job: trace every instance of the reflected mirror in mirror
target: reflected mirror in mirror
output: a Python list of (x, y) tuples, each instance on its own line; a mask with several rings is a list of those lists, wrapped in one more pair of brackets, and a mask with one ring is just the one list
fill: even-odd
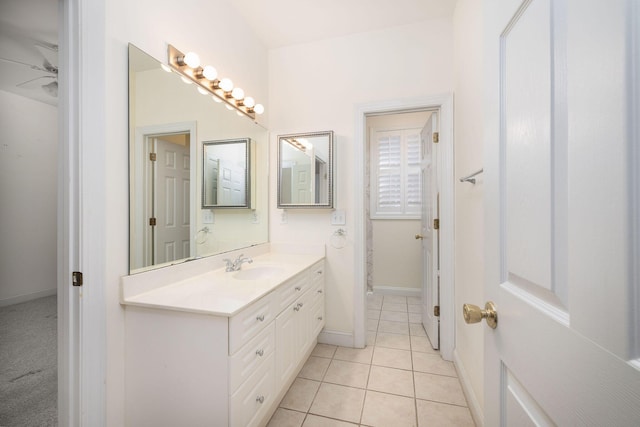
[(203, 143), (203, 181), (202, 208), (251, 208), (252, 186), (250, 180), (250, 171), (252, 163), (251, 154), (252, 143), (248, 137), (242, 139), (219, 141), (207, 141)]
[[(165, 70), (160, 62), (133, 45), (129, 45), (130, 191), (130, 273), (135, 273), (192, 259), (226, 252), (268, 242), (268, 189), (267, 185), (268, 131), (244, 115), (240, 116), (208, 96), (200, 94), (194, 85), (185, 84), (178, 74)], [(247, 187), (245, 209), (219, 209), (203, 200), (204, 167), (204, 141), (250, 141), (250, 148), (238, 163), (247, 162), (245, 181)]]
[(278, 136), (278, 207), (287, 209), (294, 208), (333, 208), (333, 131), (284, 135)]

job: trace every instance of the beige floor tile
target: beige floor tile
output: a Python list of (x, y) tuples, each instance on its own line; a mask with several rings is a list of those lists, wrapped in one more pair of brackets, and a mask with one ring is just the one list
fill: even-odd
[(338, 347), (334, 356), (334, 359), (361, 363), (370, 364), (372, 359), (373, 351), (374, 350), (373, 346), (368, 346), (363, 349), (350, 348), (346, 347)]
[(453, 363), (442, 359), (441, 355), (428, 353), (416, 352), (412, 352), (413, 366), (414, 371), (429, 373), (448, 376), (457, 377), (457, 374)]
[(417, 305), (421, 305), (422, 303), (422, 298), (420, 297), (407, 297), (407, 303), (410, 304)]
[(298, 376), (299, 377), (318, 381), (322, 381), (329, 365), (332, 359), (324, 358), (320, 357), (310, 356), (305, 363)]
[(407, 304), (387, 303), (383, 303), (382, 308), (382, 310), (391, 311), (408, 312), (407, 309)]
[(409, 322), (412, 323), (421, 323), (422, 321), (422, 317), (421, 313), (408, 313), (409, 315)]
[(418, 423), (419, 427), (436, 426), (465, 427), (474, 427), (475, 424), (468, 408), (440, 403), (421, 400), (416, 400), (418, 415)]
[(381, 320), (400, 322), (408, 322), (408, 313), (395, 311), (381, 311), (380, 321)]
[(323, 344), (318, 343), (315, 347), (312, 353), (312, 356), (324, 357), (328, 358), (332, 358), (334, 354), (337, 347), (333, 345)]
[(411, 352), (407, 350), (403, 350), (381, 347), (376, 347), (373, 354), (372, 365), (383, 366), (401, 369), (410, 370), (412, 369), (412, 365)]
[(296, 378), (280, 403), (280, 407), (303, 412), (307, 412), (311, 405), (321, 383), (317, 381), (314, 381), (302, 378)]
[(380, 310), (382, 308), (383, 300), (382, 295), (377, 295), (379, 296), (368, 296), (367, 299), (367, 308)]
[(378, 330), (379, 332), (383, 332), (399, 334), (409, 335), (409, 329), (408, 322), (397, 322), (382, 320), (379, 321)]
[(367, 388), (369, 390), (373, 390), (381, 392), (406, 396), (410, 397), (414, 397), (414, 392), (413, 375), (412, 371), (378, 366), (371, 366), (371, 371)]
[(422, 313), (422, 305), (416, 304), (408, 304), (408, 312), (411, 313)]
[(308, 414), (304, 422), (303, 427), (354, 427), (358, 425), (350, 423), (329, 418)]
[(407, 297), (402, 296), (390, 295), (384, 295), (383, 298), (383, 303), (405, 304), (407, 304)]
[(417, 336), (426, 336), (426, 333), (424, 328), (422, 324), (420, 323), (409, 323), (410, 335)]
[(322, 383), (309, 412), (313, 414), (356, 423), (359, 422), (363, 406), (365, 394), (365, 390), (332, 384)]
[(368, 380), (370, 365), (333, 359), (325, 375), (324, 380), (325, 382), (347, 386), (361, 388), (365, 388)]
[(305, 419), (306, 413), (299, 412), (282, 408), (278, 408), (275, 412), (268, 424), (267, 427), (300, 427)]
[(376, 427), (416, 427), (416, 417), (414, 399), (410, 398), (371, 391), (367, 391), (361, 424)]
[(372, 319), (379, 320), (380, 318), (381, 310), (369, 309), (367, 311), (367, 317), (368, 319)]
[(405, 350), (411, 350), (410, 337), (407, 335), (402, 335), (394, 334), (379, 332), (376, 338), (376, 347), (381, 346), (379, 347), (393, 348)]
[(458, 378), (451, 377), (418, 372), (414, 372), (415, 389), (416, 397), (421, 399), (464, 406), (468, 405), (467, 403), (460, 384)]
[(378, 327), (379, 320), (373, 319), (367, 319), (367, 330), (370, 331), (377, 331)]
[(367, 331), (366, 345), (369, 346), (374, 346), (376, 343), (376, 337), (377, 333), (374, 331)]
[(427, 336), (411, 336), (411, 347), (412, 351), (415, 351), (427, 353), (438, 353), (438, 351), (434, 350)]

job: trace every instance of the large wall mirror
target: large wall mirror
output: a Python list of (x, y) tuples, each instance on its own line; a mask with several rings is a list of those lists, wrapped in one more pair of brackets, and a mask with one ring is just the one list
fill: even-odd
[(333, 131), (283, 135), (278, 136), (278, 207), (283, 209), (298, 208), (333, 208), (334, 191), (333, 186)]
[[(160, 62), (133, 45), (129, 45), (130, 185), (130, 274), (189, 260), (268, 242), (268, 179), (255, 179), (268, 176), (268, 131), (244, 115), (240, 116), (208, 96), (200, 94), (193, 84), (187, 85), (178, 74), (164, 70)], [(235, 141), (234, 149), (219, 155), (225, 157), (225, 164), (233, 163), (236, 169), (244, 167), (244, 203), (236, 210), (202, 199), (206, 192), (204, 163), (205, 143)]]

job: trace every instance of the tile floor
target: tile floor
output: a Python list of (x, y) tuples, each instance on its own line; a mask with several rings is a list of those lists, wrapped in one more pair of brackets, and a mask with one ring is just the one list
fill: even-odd
[(420, 320), (420, 298), (370, 294), (368, 298), (368, 336), (366, 349), (355, 349), (318, 344), (300, 372), (269, 422), (268, 427), (335, 427), (364, 426), (380, 427), (429, 426), (475, 426), (472, 419), (453, 364), (442, 359), (437, 351), (432, 349)]

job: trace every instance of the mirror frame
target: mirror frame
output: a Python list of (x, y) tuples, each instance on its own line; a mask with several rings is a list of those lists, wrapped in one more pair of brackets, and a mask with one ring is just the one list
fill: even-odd
[[(250, 138), (233, 138), (233, 139), (202, 141), (202, 180), (201, 203), (201, 209), (253, 209), (253, 189), (252, 180), (254, 176), (252, 165), (253, 165), (252, 156), (252, 142)], [(245, 144), (245, 164), (246, 164), (244, 177), (245, 179), (245, 197), (244, 204), (233, 205), (207, 204), (205, 200), (206, 184), (206, 150), (208, 146), (219, 145), (238, 144), (236, 143)]]
[[(277, 205), (278, 209), (334, 209), (334, 197), (335, 192), (334, 185), (334, 135), (333, 131), (319, 131), (317, 132), (299, 133), (282, 135), (278, 135), (277, 142)], [(281, 195), (282, 185), (281, 179), (282, 173), (282, 145), (286, 139), (293, 138), (310, 138), (313, 137), (328, 137), (328, 195), (326, 203), (307, 203), (305, 204), (283, 203)]]

